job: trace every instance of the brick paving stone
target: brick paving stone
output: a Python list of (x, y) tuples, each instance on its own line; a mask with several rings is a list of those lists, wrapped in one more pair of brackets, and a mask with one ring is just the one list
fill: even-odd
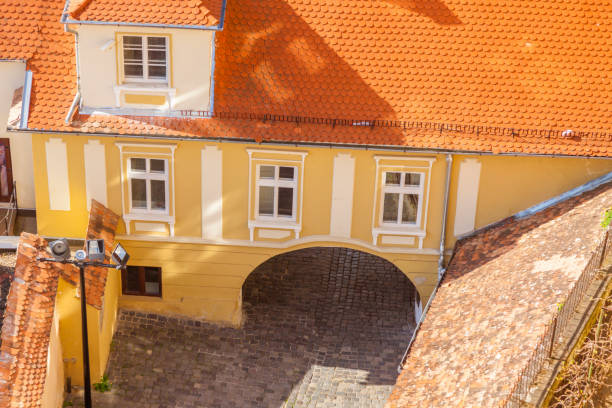
[(114, 384), (112, 392), (105, 395), (94, 393), (96, 407), (128, 406), (136, 408), (148, 407), (382, 407), (395, 383), (398, 364), (414, 328), (413, 304), (416, 293), (408, 279), (386, 261), (357, 251), (335, 248), (316, 248), (303, 250), (276, 257), (254, 270), (243, 287), (246, 321), (241, 329), (222, 327), (198, 321), (130, 311), (121, 311), (112, 347), (108, 371), (110, 379)]

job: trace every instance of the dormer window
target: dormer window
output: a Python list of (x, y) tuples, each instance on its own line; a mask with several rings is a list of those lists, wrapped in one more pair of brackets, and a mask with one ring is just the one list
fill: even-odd
[(123, 61), (122, 66), (124, 83), (135, 82), (164, 83), (168, 83), (169, 40), (167, 36), (131, 35), (122, 35), (122, 51)]

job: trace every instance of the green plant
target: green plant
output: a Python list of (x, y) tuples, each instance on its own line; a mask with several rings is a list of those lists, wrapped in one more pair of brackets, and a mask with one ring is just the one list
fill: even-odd
[(94, 389), (99, 392), (105, 392), (110, 391), (112, 387), (112, 383), (108, 380), (108, 376), (106, 374), (101, 377), (101, 378), (99, 382), (93, 384)]
[(64, 401), (62, 405), (63, 408), (71, 407), (73, 406), (73, 402), (69, 401)]
[(612, 208), (608, 208), (604, 213), (604, 215), (601, 225), (603, 228), (607, 228), (612, 222)]

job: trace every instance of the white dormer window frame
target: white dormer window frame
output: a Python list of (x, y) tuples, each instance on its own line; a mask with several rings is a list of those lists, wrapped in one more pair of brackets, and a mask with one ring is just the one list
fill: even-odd
[[(166, 84), (170, 84), (170, 37), (166, 35), (149, 35), (125, 33), (121, 35), (120, 66), (123, 83)], [(165, 77), (152, 75), (151, 71), (156, 67), (163, 67), (165, 70)], [(128, 73), (128, 67), (137, 67), (142, 66), (142, 74)], [(140, 45), (133, 43), (126, 43), (127, 38), (140, 38)], [(151, 44), (150, 39), (163, 39), (164, 44)], [(127, 52), (134, 52), (133, 58), (128, 58)], [(164, 58), (159, 58), (162, 51), (164, 54)], [(137, 55), (140, 51), (140, 56)]]

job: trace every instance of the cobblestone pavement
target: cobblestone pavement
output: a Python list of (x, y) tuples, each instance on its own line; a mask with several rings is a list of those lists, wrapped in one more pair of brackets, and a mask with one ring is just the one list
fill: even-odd
[(121, 312), (109, 362), (109, 376), (114, 385), (111, 394), (95, 395), (96, 407), (116, 406), (149, 407), (383, 407), (397, 376), (397, 367), (414, 327), (413, 306), (415, 293), (412, 284), (391, 265), (370, 255), (344, 249), (310, 249), (273, 258), (251, 274), (244, 287), (246, 321), (242, 329), (221, 327), (196, 321), (128, 311)]

